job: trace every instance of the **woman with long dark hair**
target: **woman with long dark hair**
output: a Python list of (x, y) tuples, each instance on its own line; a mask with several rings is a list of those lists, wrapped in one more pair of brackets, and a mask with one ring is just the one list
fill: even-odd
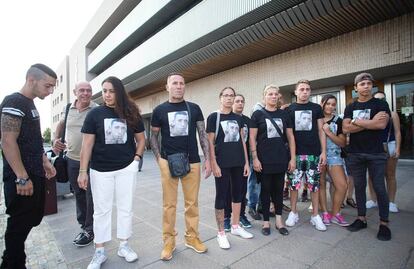
[(128, 245), (128, 239), (132, 236), (133, 197), (138, 169), (138, 163), (142, 156), (145, 144), (144, 126), (137, 106), (127, 95), (121, 80), (115, 77), (109, 77), (102, 82), (102, 95), (104, 104), (91, 110), (88, 114), (82, 128), (83, 137), (78, 182), (80, 188), (86, 189), (88, 178), (87, 168), (90, 161), (90, 176), (94, 207), (94, 221), (95, 243), (96, 251), (87, 269), (100, 268), (101, 264), (106, 261), (107, 257), (104, 251), (104, 243), (111, 241), (111, 220), (114, 192), (116, 197), (117, 213), (117, 238), (121, 241), (117, 254), (128, 262), (136, 261), (139, 257)]
[[(321, 169), (320, 187), (319, 196), (320, 206), (322, 213), (322, 219), (325, 226), (334, 223), (344, 227), (349, 225), (340, 213), (341, 207), (347, 192), (347, 182), (344, 167), (344, 161), (341, 155), (341, 148), (346, 146), (346, 138), (342, 131), (342, 119), (337, 115), (335, 115), (337, 100), (335, 96), (330, 94), (322, 96), (321, 104), (324, 115), (324, 121), (323, 130), (327, 137), (327, 169)], [(328, 214), (326, 194), (326, 177), (328, 172), (335, 188), (332, 200), (332, 212)]]

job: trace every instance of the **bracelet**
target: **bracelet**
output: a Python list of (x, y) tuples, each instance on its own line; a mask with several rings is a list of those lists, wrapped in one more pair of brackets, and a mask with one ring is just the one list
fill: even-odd
[(251, 150), (251, 152), (256, 152), (258, 150), (254, 149), (256, 150)]
[(142, 156), (136, 153), (135, 156), (140, 157), (138, 158), (142, 159)]
[(87, 169), (79, 169), (79, 173), (87, 172)]

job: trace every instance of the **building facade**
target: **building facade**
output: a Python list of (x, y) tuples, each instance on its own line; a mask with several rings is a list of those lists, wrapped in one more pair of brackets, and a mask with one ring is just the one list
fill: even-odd
[(269, 0), (208, 0), (198, 1), (176, 0), (135, 0), (113, 1), (105, 0), (68, 55), (69, 68), (69, 88), (73, 88), (77, 80), (91, 81), (95, 98), (99, 101), (101, 81), (111, 74), (122, 79), (127, 90), (141, 108), (147, 127), (153, 108), (166, 100), (165, 79), (170, 72), (182, 72), (186, 80), (186, 99), (199, 103), (205, 116), (219, 107), (218, 93), (224, 86), (231, 86), (246, 97), (246, 114), (250, 114), (250, 108), (262, 98), (262, 91), (265, 85), (272, 83), (280, 87), (287, 102), (294, 100), (293, 92), (295, 83), (300, 79), (307, 79), (311, 81), (313, 92), (312, 100), (318, 102), (323, 94), (331, 93), (339, 97), (338, 112), (341, 113), (354, 96), (353, 79), (356, 74), (365, 71), (371, 72), (376, 80), (376, 90), (384, 91), (391, 108), (399, 113), (402, 125), (403, 146), (402, 157), (414, 158), (413, 124), (414, 84), (414, 2), (409, 0), (390, 1), (386, 0), (289, 0), (285, 1)]

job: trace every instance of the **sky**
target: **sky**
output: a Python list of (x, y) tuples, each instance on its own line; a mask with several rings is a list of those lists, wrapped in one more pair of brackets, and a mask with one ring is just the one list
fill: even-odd
[[(104, 0), (37, 0), (33, 1), (23, 0), (17, 0), (9, 1), (5, 1), (0, 1), (0, 34), (1, 38), (0, 47), (0, 103), (6, 95), (19, 91), (24, 86), (26, 70), (34, 63), (43, 63), (55, 70), (68, 54), (71, 48)], [(50, 108), (50, 96), (43, 100), (35, 99), (35, 104), (40, 113), (42, 130), (51, 125)]]

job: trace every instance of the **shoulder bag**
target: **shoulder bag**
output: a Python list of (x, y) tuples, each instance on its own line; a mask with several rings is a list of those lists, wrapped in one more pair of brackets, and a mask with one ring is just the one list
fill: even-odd
[[(56, 176), (54, 177), (58, 183), (67, 183), (69, 180), (67, 170), (67, 163), (66, 152), (61, 152), (56, 156), (52, 150), (49, 150), (46, 154), (49, 159), (54, 166), (56, 171)], [(64, 143), (65, 141), (66, 127), (67, 119), (71, 103), (68, 103), (65, 110), (65, 115), (63, 129), (62, 137), (61, 138), (61, 142)]]
[(187, 102), (185, 102), (188, 112), (188, 121), (187, 148), (187, 152), (185, 153), (176, 153), (168, 155), (167, 154), (167, 159), (171, 176), (175, 178), (181, 178), (188, 174), (191, 170), (189, 160), (189, 152), (191, 121), (191, 113), (190, 108)]

